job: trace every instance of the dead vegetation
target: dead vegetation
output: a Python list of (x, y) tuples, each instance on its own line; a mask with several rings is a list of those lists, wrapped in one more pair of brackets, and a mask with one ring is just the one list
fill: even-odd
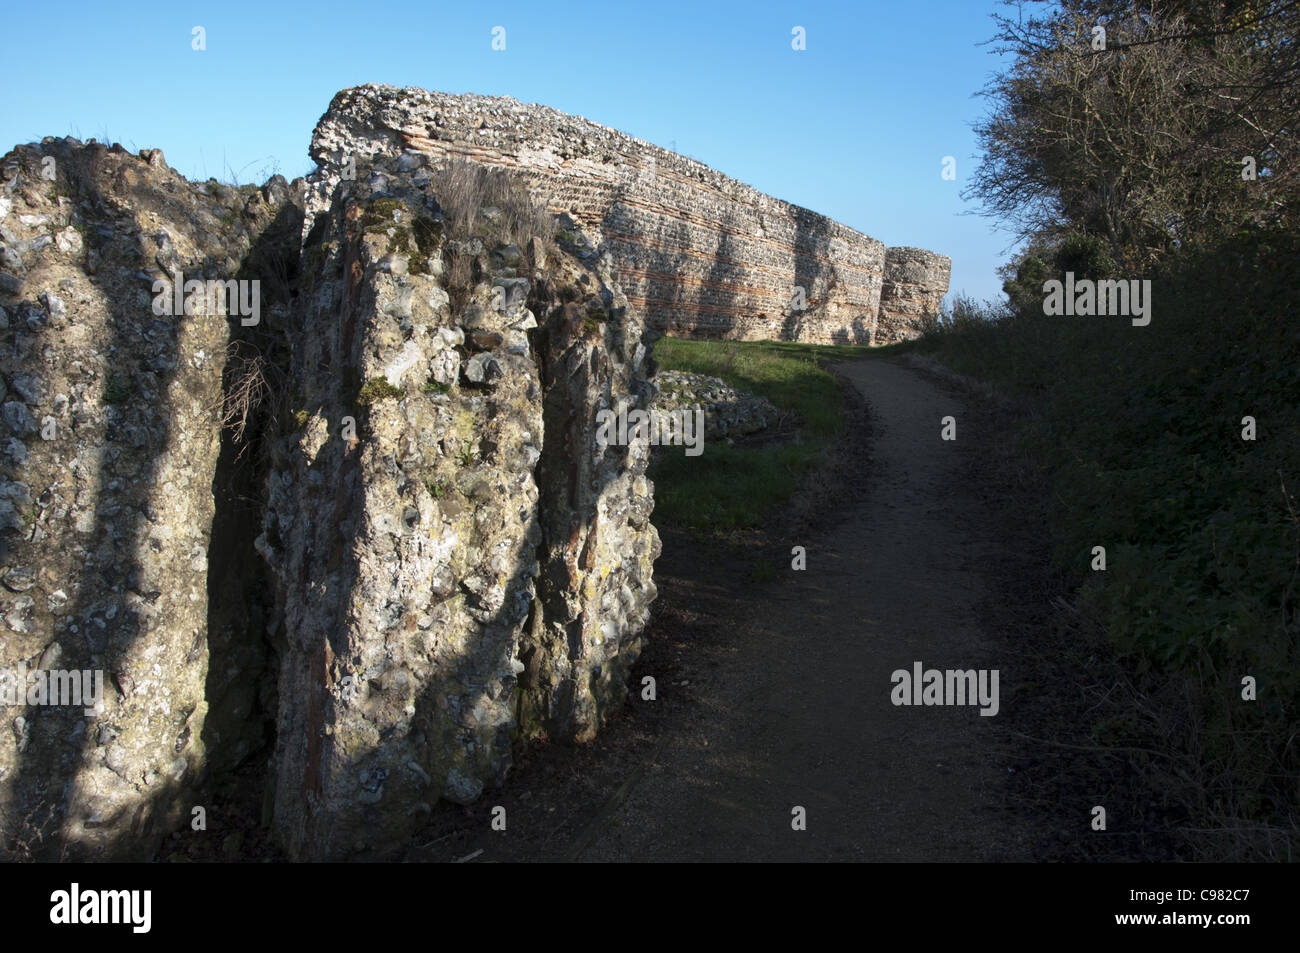
[[(12, 863), (31, 863), (47, 855), (43, 847), (48, 836), (52, 836), (57, 830), (54, 804), (43, 800), (35, 805), (26, 815), (14, 823), (12, 814), (0, 808), (0, 858)], [(65, 843), (59, 861), (66, 860), (67, 847)]]
[(432, 177), (431, 188), (444, 214), (444, 229), (449, 236), (470, 239), (476, 237), (484, 240), (516, 245), (526, 257), (535, 239), (542, 247), (554, 244), (554, 225), (552, 216), (527, 187), (504, 169), (496, 169), (463, 160), (457, 160), (436, 171)]
[(518, 260), (514, 266), (520, 274), (529, 274), (543, 267), (555, 250), (553, 217), (527, 186), (503, 169), (495, 169), (463, 160), (455, 160), (434, 172), (430, 187), (443, 213), (443, 231), (450, 240), (445, 251), (445, 286), (456, 308), (464, 307), (472, 288), (482, 277), (478, 256), (470, 250), (475, 239), (482, 243), (482, 249), (490, 253), (502, 248), (513, 259), (517, 252)]

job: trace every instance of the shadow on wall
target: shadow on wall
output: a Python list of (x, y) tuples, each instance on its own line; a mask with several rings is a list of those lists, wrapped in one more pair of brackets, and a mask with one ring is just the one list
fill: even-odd
[[(314, 809), (324, 795), (325, 767), (349, 760), (334, 731), (327, 734), (331, 657), (351, 657), (344, 630), (349, 621), (333, 594), (355, 592), (359, 569), (356, 540), (363, 515), (364, 493), (359, 476), (359, 454), (347, 454), (341, 439), (327, 439), (303, 471), (294, 465), (303, 462), (302, 435), (292, 429), (274, 446), (273, 478), (283, 472), (299, 491), (312, 493), (311, 510), (295, 495), (287, 526), (281, 513), (273, 510), (278, 480), (273, 480), (264, 535), (266, 551), (280, 559), (276, 611), (284, 629), (275, 638), (285, 641), (278, 660), (276, 731), (271, 777), (275, 825), (292, 853), (302, 843), (317, 842), (324, 851), (336, 832), (315, 826)], [(355, 406), (361, 378), (356, 363), (361, 285), (346, 266), (334, 307), (321, 307), (314, 298), (315, 284), (327, 280), (323, 268), (312, 273), (292, 315), (289, 368), (297, 376), (307, 367), (316, 372), (295, 380), (294, 412), (309, 420), (334, 418), (335, 406)], [(304, 261), (321, 261), (327, 218), (321, 215), (302, 245)], [(342, 234), (350, 264), (354, 259), (352, 236)], [(365, 413), (357, 413), (358, 431), (366, 427)]]
[[(664, 330), (674, 333), (689, 332), (699, 319), (687, 317), (684, 324), (682, 317), (688, 314), (689, 297), (685, 285), (679, 281), (672, 284), (672, 305), (660, 306), (659, 310), (647, 307), (646, 321), (650, 321), (654, 310), (663, 311), (655, 323)], [(655, 253), (663, 256), (662, 269), (665, 274), (685, 274), (692, 262), (685, 250), (690, 247), (690, 236), (689, 229), (685, 222), (675, 218), (673, 225), (675, 231), (673, 247), (679, 250), (670, 258), (661, 252)]]
[[(588, 715), (580, 706), (593, 686), (583, 684), (597, 605), (579, 596), (584, 575), (592, 569), (580, 557), (594, 552), (601, 497), (627, 466), (630, 447), (616, 447), (607, 457), (593, 458), (595, 414), (588, 395), (609, 391), (612, 369), (607, 350), (617, 342), (617, 310), (600, 340), (584, 321), (585, 312), (576, 302), (541, 310), (542, 319), (531, 337), (542, 386), (542, 456), (537, 460), (538, 505), (522, 518), (508, 550), (499, 554), (504, 572), (499, 606), (471, 593), (442, 595), (437, 602), (465, 599), (459, 607), (471, 621), (464, 643), (445, 645), (437, 663), (411, 691), (409, 719), (393, 717), (403, 692), (390, 692), (389, 670), (367, 680), (358, 699), (340, 698), (338, 672), (347, 668), (361, 641), (390, 645), (419, 638), (411, 629), (383, 632), (361, 626), (354, 607), (359, 600), (360, 558), (372, 561), (378, 554), (355, 542), (373, 506), (360, 472), (360, 454), (342, 458), (341, 440), (328, 440), (315, 458), (328, 474), (337, 474), (337, 496), (319, 512), (311, 542), (299, 538), (294, 548), (314, 550), (323, 558), (299, 553), (300, 572), (329, 570), (328, 589), (349, 594), (316, 607), (306, 600), (288, 611), (334, 617), (305, 631), (305, 639), (291, 646), (284, 662), (275, 821), (291, 855), (299, 859), (332, 859), (402, 845), (417, 824), (419, 812), (441, 798), (468, 804), (488, 783), (502, 784), (523, 718), (525, 695), (533, 699), (531, 712), (555, 739), (567, 738)], [(367, 328), (345, 314), (337, 324), (347, 329), (335, 351), (348, 366), (363, 352)], [(517, 653), (531, 673), (530, 661), (546, 662), (542, 683), (524, 684), (503, 665)], [(471, 457), (487, 461), (501, 450), (485, 433), (478, 433)], [(354, 730), (358, 713), (383, 726), (375, 738)], [(430, 637), (445, 640), (457, 633), (430, 630)]]
[(737, 301), (736, 286), (739, 277), (736, 266), (732, 263), (734, 259), (734, 242), (727, 222), (720, 223), (720, 238), (713, 261), (701, 287), (699, 301), (702, 317), (706, 308), (716, 312), (718, 321), (708, 335), (726, 339), (737, 324), (736, 305)]
[[(542, 558), (533, 615), (522, 636), (520, 658), (525, 664), (525, 704), (519, 720), (528, 733), (541, 727), (552, 740), (568, 740), (581, 730), (576, 674), (582, 670), (591, 629), (600, 621), (589, 617), (589, 604), (573, 614), (573, 593), (582, 571), (579, 543), (594, 551), (598, 535), (600, 502), (611, 484), (629, 467), (631, 447), (610, 443), (601, 457), (593, 457), (596, 435), (595, 409), (585, 398), (595, 393), (612, 406), (613, 383), (609, 352), (623, 353), (624, 309), (612, 309), (601, 340), (591, 342), (581, 331), (581, 318), (575, 306), (537, 301), (533, 304), (546, 310), (535, 341), (543, 390), (543, 447), (537, 470), (543, 533), (539, 551)], [(549, 682), (547, 658), (563, 658), (566, 676), (560, 685)], [(552, 629), (558, 625), (566, 632), (562, 645)]]
[(233, 770), (274, 743), (279, 653), (271, 642), (276, 599), (273, 572), (253, 545), (263, 526), (273, 445), (285, 425), (288, 412), (288, 319), (297, 294), (303, 211), (287, 200), (250, 249), (237, 278), (261, 281), (264, 320), (249, 328), (233, 322), (228, 364), (223, 375), (224, 425), (212, 489), (216, 506), (208, 554), (208, 639), (209, 665), (205, 691), (209, 708), (202, 735), (210, 773), (217, 776)]
[[(796, 231), (794, 245), (795, 262), (794, 287), (788, 290), (792, 298), (802, 288), (806, 307), (803, 311), (787, 307), (789, 313), (782, 324), (782, 340), (799, 341), (810, 331), (808, 313), (826, 302), (815, 297), (819, 293), (826, 294), (828, 280), (824, 278), (822, 262), (828, 258), (830, 241), (828, 220), (803, 209), (798, 209), (794, 212)], [(834, 333), (835, 343), (849, 343), (847, 333), (841, 328)]]
[[(704, 287), (694, 296), (683, 281), (662, 277), (689, 275), (698, 262), (686, 252), (691, 246), (690, 230), (683, 219), (651, 212), (637, 211), (627, 200), (633, 189), (620, 184), (599, 226), (602, 235), (627, 235), (629, 230), (636, 232), (636, 241), (620, 237), (602, 244), (598, 252), (608, 248), (616, 262), (646, 272), (638, 284), (645, 303), (643, 316), (647, 326), (666, 333), (694, 336)], [(624, 279), (623, 290), (635, 298), (636, 286)]]
[[(210, 767), (230, 768), (265, 735), (267, 714), (247, 705), (238, 685), (256, 684), (269, 656), (262, 641), (264, 623), (238, 586), (256, 577), (262, 561), (248, 552), (248, 530), (255, 528), (260, 459), (255, 449), (243, 460), (221, 424), (223, 402), (233, 379), (224, 363), (232, 326), (246, 343), (284, 333), (268, 315), (287, 308), (289, 290), (268, 279), (266, 242), (281, 241), (300, 226), (300, 212), (286, 203), (269, 231), (255, 242), (234, 280), (261, 279), (260, 324), (244, 328), (234, 316), (154, 314), (153, 292), (139, 272), (221, 278), (246, 221), (237, 208), (258, 198), (218, 185), (205, 197), (163, 164), (159, 152), (147, 161), (120, 150), (48, 140), (41, 148), (56, 157), (57, 191), (76, 203), (84, 255), (69, 266), (95, 290), (92, 296), (73, 290), (80, 308), (103, 306), (76, 319), (91, 333), (86, 343), (104, 358), (105, 373), (92, 378), (92, 365), (81, 372), (87, 409), (102, 407), (102, 431), (74, 406), (64, 432), (96, 472), (55, 473), (51, 489), (67, 498), (80, 488), (87, 532), (78, 532), (71, 517), (50, 538), (68, 540), (62, 552), (32, 555), (73, 593), (68, 611), (39, 624), (33, 637), (47, 642), (40, 667), (103, 672), (105, 712), (89, 719), (79, 706), (39, 705), (25, 709), (28, 737), (18, 750), (6, 799), (11, 808), (5, 836), (34, 846), (33, 858), (151, 860), (164, 835), (188, 820), (194, 785)], [(35, 334), (37, 354), (48, 345), (61, 349), (62, 370), (76, 383), (77, 338), (47, 324)], [(250, 422), (251, 433), (260, 431), (263, 406)], [(182, 260), (177, 241), (199, 250)], [(150, 217), (162, 227), (142, 229)]]
[[(103, 669), (106, 710), (115, 709), (108, 700), (117, 692), (117, 705), (136, 704), (126, 661), (146, 634), (127, 594), (150, 602), (160, 595), (148, 585), (156, 580), (142, 564), (139, 554), (154, 543), (149, 536), (158, 503), (158, 457), (175, 447), (170, 389), (177, 376), (181, 321), (153, 315), (149, 302), (126, 301), (110, 280), (120, 269), (102, 266), (90, 279), (108, 306), (102, 348), (107, 357), (108, 379), (93, 382), (107, 392), (93, 519), (81, 583), (66, 618), (75, 622), (54, 636), (59, 645), (58, 668), (66, 670)], [(43, 705), (25, 708), (30, 734), (17, 759), (10, 804), (19, 812), (47, 804), (49, 813), (39, 818), (43, 835), (37, 860), (108, 858), (148, 860), (169, 819), (179, 816), (181, 782), (155, 777), (129, 818), (102, 813), (94, 792), (81, 785), (95, 746), (104, 746), (103, 761), (115, 770), (117, 730), (113, 717), (89, 718), (76, 706)], [(58, 182), (85, 212), (84, 245), (107, 263), (149, 260), (140, 231), (125, 249), (123, 232), (100, 233), (143, 208), (163, 208), (171, 199), (115, 167), (141, 160), (91, 145), (75, 151), (61, 142), (56, 148)], [(38, 336), (34, 356), (48, 345), (61, 347), (48, 323)], [(216, 263), (209, 260), (198, 263), (175, 262), (187, 272), (205, 272)], [(195, 661), (205, 651), (201, 638), (192, 645), (186, 661)], [(123, 777), (119, 794), (132, 784)]]

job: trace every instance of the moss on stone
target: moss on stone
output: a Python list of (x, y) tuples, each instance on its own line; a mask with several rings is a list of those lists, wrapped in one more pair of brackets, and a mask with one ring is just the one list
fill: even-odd
[(130, 377), (125, 375), (111, 375), (107, 381), (103, 393), (103, 401), (108, 404), (120, 404), (126, 402), (135, 392), (134, 383)]
[(442, 234), (442, 227), (440, 223), (427, 216), (419, 216), (413, 221), (411, 231), (417, 247), (421, 255), (427, 257), (433, 253)]
[(389, 383), (387, 379), (382, 377), (368, 381), (359, 391), (357, 401), (361, 405), (368, 406), (380, 400), (394, 398), (399, 398), (403, 396), (403, 391)]
[(419, 216), (414, 219), (408, 233), (407, 245), (403, 250), (413, 251), (408, 267), (409, 273), (417, 275), (429, 274), (428, 260), (437, 250), (442, 234), (442, 225), (429, 216)]
[(361, 219), (361, 226), (363, 231), (370, 231), (383, 230), (399, 224), (401, 217), (399, 213), (407, 210), (406, 204), (400, 200), (387, 198), (383, 198), (375, 200), (366, 207)]

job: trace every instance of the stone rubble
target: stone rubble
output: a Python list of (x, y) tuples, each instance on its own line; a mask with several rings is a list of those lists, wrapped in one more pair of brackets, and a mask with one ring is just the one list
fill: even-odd
[(652, 413), (661, 414), (700, 409), (704, 412), (705, 442), (749, 435), (762, 431), (778, 419), (780, 412), (765, 398), (736, 390), (717, 377), (678, 371), (662, 371), (653, 379), (658, 391), (652, 407)]

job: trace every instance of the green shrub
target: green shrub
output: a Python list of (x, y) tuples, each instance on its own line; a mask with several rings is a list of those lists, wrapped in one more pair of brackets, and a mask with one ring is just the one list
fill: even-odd
[[(1207, 761), (1204, 799), (1220, 813), (1286, 824), (1300, 806), (1294, 781), (1300, 767), (1300, 645), (1300, 438), (1300, 276), (1300, 240), (1291, 235), (1252, 230), (1206, 247), (1185, 249), (1153, 275), (1151, 325), (1134, 328), (1127, 317), (1045, 317), (1039, 301), (991, 320), (954, 323), (917, 347), (935, 352), (945, 364), (1029, 399), (1036, 411), (1021, 424), (1022, 446), (1038, 462), (1055, 501), (1050, 521), (1057, 564), (1080, 588), (1081, 604), (1151, 687), (1192, 681), (1205, 717), (1177, 742)], [(1241, 678), (1251, 674), (1261, 687), (1258, 702), (1240, 702)], [(1107, 570), (1090, 571), (1091, 549), (1106, 547)], [(1242, 419), (1257, 420), (1257, 440), (1242, 440)]]

